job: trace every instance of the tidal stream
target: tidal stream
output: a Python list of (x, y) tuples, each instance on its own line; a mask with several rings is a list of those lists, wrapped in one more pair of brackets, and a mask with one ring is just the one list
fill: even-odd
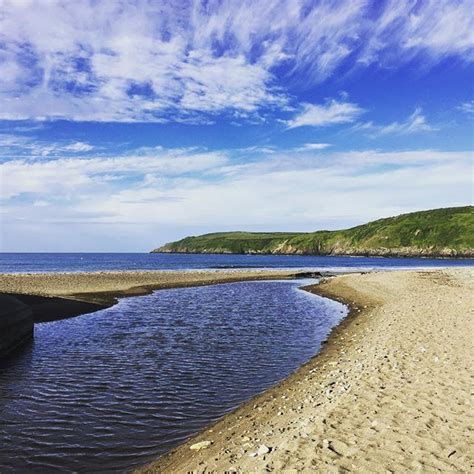
[(297, 287), (311, 282), (299, 280), (234, 283), (203, 287), (160, 290), (151, 295), (123, 299), (115, 307), (70, 319), (36, 325), (34, 344), (0, 364), (0, 472), (123, 472), (145, 463), (168, 451), (256, 394), (276, 384), (316, 354), (331, 330), (348, 312), (342, 304), (310, 294)]

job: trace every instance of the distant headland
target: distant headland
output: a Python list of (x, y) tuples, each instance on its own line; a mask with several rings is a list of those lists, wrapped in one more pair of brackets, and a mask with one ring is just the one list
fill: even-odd
[(181, 240), (169, 243), (152, 251), (154, 253), (223, 253), (246, 254), (331, 255), (401, 257), (419, 257), (470, 258), (474, 257), (474, 206), (445, 208), (416, 212), (381, 219), (344, 230), (328, 231), (319, 231), (307, 233), (297, 232), (226, 232), (187, 237)]

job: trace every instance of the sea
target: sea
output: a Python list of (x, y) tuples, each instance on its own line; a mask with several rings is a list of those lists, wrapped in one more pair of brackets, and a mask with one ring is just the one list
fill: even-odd
[(0, 253), (0, 273), (76, 272), (96, 271), (145, 270), (188, 270), (289, 269), (349, 271), (384, 269), (399, 269), (465, 266), (474, 265), (474, 259), (395, 258), (328, 256), (261, 255), (205, 254), (172, 254), (150, 253)]

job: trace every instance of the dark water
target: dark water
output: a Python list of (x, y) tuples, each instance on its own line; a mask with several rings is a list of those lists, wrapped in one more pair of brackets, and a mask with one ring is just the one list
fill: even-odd
[(114, 270), (171, 270), (194, 269), (271, 268), (300, 268), (329, 270), (333, 269), (346, 270), (352, 269), (399, 268), (433, 267), (474, 265), (474, 259), (441, 259), (342, 257), (257, 255), (213, 255), (124, 253), (0, 253), (0, 273), (11, 272), (101, 271)]
[(341, 304), (298, 290), (300, 281), (249, 282), (194, 288), (163, 290), (150, 295), (122, 300), (114, 307), (81, 317), (36, 325), (35, 344), (15, 358), (0, 365), (0, 472), (122, 472), (160, 455), (241, 403), (284, 378), (315, 354), (331, 329), (347, 312)]

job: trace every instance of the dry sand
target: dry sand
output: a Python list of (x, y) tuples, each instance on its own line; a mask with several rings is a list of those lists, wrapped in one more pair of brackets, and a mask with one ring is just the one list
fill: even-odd
[[(321, 353), (279, 385), (258, 396), (199, 435), (156, 462), (143, 468), (141, 472), (364, 472), (470, 472), (473, 468), (471, 429), (474, 421), (470, 398), (473, 370), (473, 323), (472, 312), (473, 268), (461, 270), (390, 272), (340, 276), (330, 280), (313, 291), (349, 302), (352, 307), (351, 315), (334, 331)], [(192, 450), (191, 446), (204, 441), (202, 450)]]

